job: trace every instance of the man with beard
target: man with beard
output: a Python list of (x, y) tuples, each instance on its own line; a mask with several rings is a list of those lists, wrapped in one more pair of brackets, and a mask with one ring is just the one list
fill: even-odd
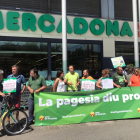
[(29, 125), (33, 124), (35, 122), (33, 122), (34, 106), (34, 93), (36, 94), (40, 92), (41, 91), (42, 91), (47, 88), (46, 83), (44, 77), (38, 74), (38, 70), (35, 68), (30, 71), (30, 76), (31, 76), (28, 81), (27, 88), (30, 92), (29, 98), (28, 101), (29, 119)]

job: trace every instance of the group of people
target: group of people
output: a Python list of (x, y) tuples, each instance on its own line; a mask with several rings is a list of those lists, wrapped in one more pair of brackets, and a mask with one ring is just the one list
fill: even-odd
[[(26, 87), (26, 86), (30, 93), (28, 101), (29, 119), (29, 125), (33, 124), (34, 122), (33, 123), (34, 117), (33, 119), (34, 111), (34, 94), (36, 94), (41, 91), (42, 91), (47, 88), (47, 86), (44, 77), (38, 74), (38, 70), (35, 68), (30, 71), (30, 77), (28, 81), (27, 86), (23, 75), (19, 74), (19, 68), (17, 65), (13, 65), (15, 66), (12, 66), (12, 74), (7, 77), (8, 78), (16, 78), (17, 85), (16, 88), (16, 92), (11, 94), (16, 95), (18, 102), (15, 106), (15, 108), (19, 108), (20, 106), (21, 95), (22, 95)], [(76, 92), (78, 91), (78, 87), (80, 84), (79, 75), (78, 73), (74, 71), (74, 67), (75, 66), (71, 65), (69, 67), (69, 71), (64, 78), (64, 73), (62, 70), (58, 70), (53, 88), (53, 92), (65, 92), (66, 90), (69, 92)], [(115, 87), (118, 88), (129, 86), (140, 86), (140, 68), (135, 68), (133, 73), (133, 68), (131, 67), (130, 66), (127, 70), (127, 74), (124, 74), (122, 67), (117, 67), (117, 72), (112, 75), (114, 88)], [(103, 89), (102, 80), (102, 78), (105, 78), (110, 77), (110, 74), (108, 69), (104, 69), (102, 72), (102, 77), (98, 79), (96, 85), (99, 89)], [(4, 73), (1, 69), (0, 72), (0, 113), (1, 111), (1, 102), (3, 98), (5, 95), (3, 92), (3, 83), (2, 85), (3, 79), (3, 73)], [(86, 79), (93, 80), (95, 79), (89, 75), (89, 73), (88, 69), (86, 69), (83, 71), (83, 75), (82, 79)], [(23, 85), (22, 89), (21, 90), (21, 85)], [(66, 86), (64, 85), (67, 85), (67, 89), (65, 89)], [(81, 85), (81, 90), (82, 88), (82, 83)], [(17, 117), (18, 120), (18, 115), (16, 115)]]
[[(108, 69), (106, 69), (102, 70), (102, 77), (98, 79), (97, 84), (96, 82), (96, 87), (99, 89), (103, 89), (102, 80), (104, 78), (112, 77), (113, 78), (113, 82), (114, 88), (119, 88), (129, 86), (140, 86), (140, 68), (136, 68), (133, 70), (134, 69), (130, 66), (126, 68), (124, 72), (123, 69), (124, 68), (120, 67), (121, 66), (117, 67), (116, 71), (117, 72), (112, 75), (110, 73)], [(70, 92), (76, 92), (78, 91), (78, 87), (80, 83), (79, 76), (80, 75), (76, 72), (74, 72), (74, 68), (73, 65), (70, 65), (69, 68), (69, 73), (66, 74), (65, 77), (64, 76), (64, 72), (62, 70), (58, 70), (57, 74), (53, 88), (53, 92), (64, 92), (65, 90), (65, 85), (68, 85), (68, 87), (67, 91)], [(95, 79), (89, 75), (89, 72), (86, 68), (83, 72), (83, 76), (82, 79), (86, 79), (93, 80)], [(82, 83), (81, 85), (81, 90), (82, 88)], [(64, 78), (63, 80), (63, 76)]]
[(123, 68), (119, 66), (116, 70), (117, 70), (116, 73), (115, 73), (111, 76), (109, 76), (109, 71), (106, 69), (102, 71), (102, 76), (98, 81), (96, 85), (98, 88), (103, 89), (102, 86), (102, 78), (108, 77), (112, 77), (113, 79), (113, 84), (115, 88), (119, 88), (129, 86), (135, 87), (136, 86), (140, 86), (140, 68), (138, 67), (134, 69), (130, 66), (125, 69), (125, 71), (123, 71)]
[[(67, 85), (67, 92), (78, 92), (78, 87), (80, 84), (79, 75), (78, 73), (74, 71), (74, 66), (72, 65), (69, 66), (69, 71), (65, 76), (65, 78), (64, 76), (64, 72), (62, 70), (58, 70), (55, 81), (53, 88), (53, 92), (64, 92), (65, 90), (65, 85)], [(83, 76), (82, 79), (85, 79), (94, 80), (93, 77), (92, 78), (89, 74), (89, 72), (86, 68), (83, 72)], [(64, 79), (62, 78), (64, 77)]]
[[(30, 71), (30, 77), (28, 81), (27, 88), (30, 92), (29, 98), (28, 101), (29, 118), (29, 123), (28, 121), (29, 125), (30, 125), (34, 123), (33, 121), (34, 117), (33, 119), (34, 111), (34, 93), (36, 94), (41, 91), (42, 91), (47, 88), (47, 87), (44, 77), (38, 74), (38, 70), (35, 68)], [(17, 65), (13, 65), (15, 66), (12, 66), (12, 74), (7, 77), (8, 78), (16, 78), (16, 91), (15, 93), (11, 93), (17, 98), (18, 103), (16, 105), (15, 103), (15, 108), (20, 108), (21, 95), (22, 95), (26, 87), (26, 83), (25, 79), (23, 75), (19, 74), (19, 67)], [(0, 114), (1, 112), (1, 103), (3, 99), (3, 97), (6, 95), (3, 92), (3, 75), (4, 73), (1, 69), (0, 72)], [(16, 119), (18, 120), (18, 113), (17, 111)], [(23, 87), (21, 90), (21, 85), (23, 85)], [(11, 122), (9, 122), (8, 123), (9, 119), (8, 121), (7, 119), (7, 124)], [(9, 95), (11, 94), (10, 92)]]
[(134, 70), (130, 65), (124, 72), (122, 68), (123, 67), (117, 67), (117, 72), (111, 77), (113, 77), (113, 81), (114, 87), (118, 87), (119, 88), (129, 86), (131, 87), (140, 86), (140, 68), (138, 67), (137, 66)]

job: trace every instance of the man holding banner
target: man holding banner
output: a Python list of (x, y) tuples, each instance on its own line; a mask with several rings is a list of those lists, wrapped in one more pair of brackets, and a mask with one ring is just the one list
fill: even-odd
[(117, 71), (113, 76), (113, 82), (114, 86), (118, 88), (125, 87), (127, 82), (127, 78), (126, 77), (124, 73), (123, 75), (123, 71), (122, 67), (118, 66), (120, 67), (117, 67)]
[(79, 78), (79, 74), (76, 72), (74, 72), (74, 67), (75, 66), (71, 65), (70, 64), (69, 69), (70, 72), (66, 74), (64, 81), (64, 83), (68, 85), (68, 92), (77, 92), (78, 91), (78, 87), (80, 83)]
[(90, 70), (86, 69), (83, 71), (83, 75), (82, 79), (85, 79), (94, 80), (93, 77), (89, 76), (89, 71)]
[(43, 76), (42, 76), (38, 74), (38, 70), (35, 68), (31, 70), (30, 73), (30, 77), (28, 81), (27, 88), (30, 92), (29, 98), (28, 101), (29, 119), (29, 120), (28, 124), (30, 125), (34, 123), (33, 121), (34, 107), (34, 93), (36, 94), (42, 91), (47, 88), (46, 82)]
[(89, 77), (89, 72), (86, 68), (83, 72), (83, 75), (81, 85), (81, 91), (91, 91), (95, 90), (95, 81), (90, 75)]

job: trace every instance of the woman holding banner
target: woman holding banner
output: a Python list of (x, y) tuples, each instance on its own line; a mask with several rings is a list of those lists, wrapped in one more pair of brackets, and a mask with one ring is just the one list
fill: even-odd
[(134, 76), (133, 74), (130, 80), (129, 85), (130, 86), (135, 87), (136, 86), (140, 86), (140, 68), (138, 66), (136, 69), (135, 67), (134, 74)]
[(65, 92), (65, 85), (63, 77), (64, 77), (64, 72), (62, 70), (58, 70), (55, 81), (53, 88), (53, 92)]
[(109, 74), (109, 70), (105, 69), (103, 70), (102, 71), (102, 76), (97, 82), (96, 87), (101, 88), (99, 89), (103, 89), (102, 78), (107, 78)]

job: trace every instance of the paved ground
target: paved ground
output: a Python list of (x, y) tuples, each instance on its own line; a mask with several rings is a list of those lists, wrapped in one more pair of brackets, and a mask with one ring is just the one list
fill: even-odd
[(140, 120), (138, 119), (132, 119), (130, 120), (123, 120), (111, 121), (97, 122), (77, 124), (68, 125), (58, 126), (48, 126), (36, 127), (33, 125), (26, 130), (23, 134), (15, 136), (7, 136), (3, 131), (0, 125), (0, 129), (1, 131), (0, 134), (0, 140), (13, 140), (17, 139), (22, 140), (140, 140)]

